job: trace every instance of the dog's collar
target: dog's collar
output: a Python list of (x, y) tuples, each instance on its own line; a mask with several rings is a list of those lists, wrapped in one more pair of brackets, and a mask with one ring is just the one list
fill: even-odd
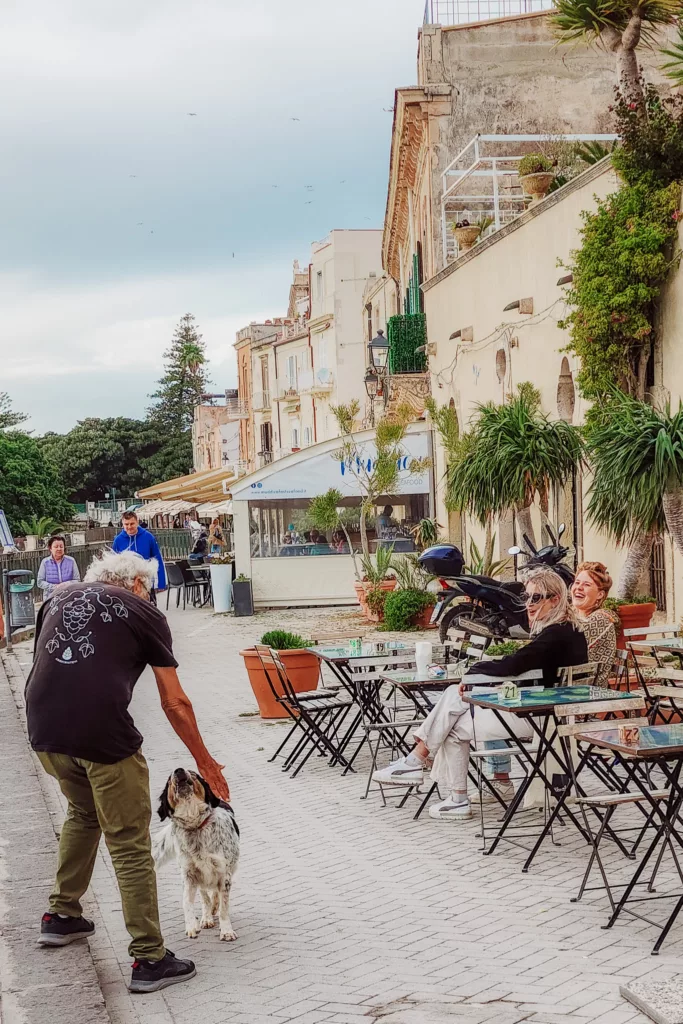
[(203, 822), (202, 821), (196, 830), (202, 830), (207, 824), (213, 820), (213, 811), (210, 811), (209, 815), (205, 818)]

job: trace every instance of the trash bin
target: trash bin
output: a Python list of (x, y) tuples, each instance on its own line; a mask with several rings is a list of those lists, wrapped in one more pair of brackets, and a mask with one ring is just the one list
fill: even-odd
[(11, 582), (9, 588), (10, 593), (11, 623), (12, 631), (29, 626), (34, 626), (36, 621), (33, 597), (34, 581), (33, 576), (29, 582)]

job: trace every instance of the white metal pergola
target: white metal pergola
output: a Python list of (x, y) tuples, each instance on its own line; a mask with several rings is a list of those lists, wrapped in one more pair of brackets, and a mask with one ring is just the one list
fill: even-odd
[(608, 143), (616, 141), (619, 136), (612, 134), (569, 134), (560, 136), (547, 134), (477, 134), (446, 167), (442, 176), (441, 215), (442, 225), (442, 250), (444, 265), (457, 256), (457, 243), (450, 224), (464, 218), (475, 224), (487, 216), (493, 219), (485, 234), (492, 233), (524, 212), (528, 197), (524, 196), (517, 172), (519, 163), (523, 156), (534, 150), (534, 144), (555, 142), (576, 143), (594, 141)]

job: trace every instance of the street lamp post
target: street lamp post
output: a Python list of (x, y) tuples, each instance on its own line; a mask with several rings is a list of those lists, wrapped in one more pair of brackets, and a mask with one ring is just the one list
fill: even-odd
[(384, 336), (384, 331), (379, 329), (376, 336), (368, 345), (369, 357), (369, 365), (379, 372), (384, 372), (387, 367), (389, 344), (387, 340)]

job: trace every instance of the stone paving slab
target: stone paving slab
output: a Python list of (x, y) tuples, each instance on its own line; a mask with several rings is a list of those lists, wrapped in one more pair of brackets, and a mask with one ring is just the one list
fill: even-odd
[(672, 978), (666, 983), (656, 983), (646, 980), (640, 980), (621, 987), (621, 994), (636, 1007), (641, 1010), (657, 1024), (683, 1024), (683, 976), (679, 975)]
[(36, 942), (56, 863), (57, 838), (41, 786), (39, 769), (29, 750), (22, 722), (3, 668), (0, 662), (0, 770), (2, 781), (0, 809), (0, 1016), (4, 1024), (109, 1024), (109, 1018), (88, 944), (81, 941), (59, 950), (42, 949)]
[[(127, 943), (114, 876), (106, 851), (98, 859), (88, 906), (99, 928), (91, 944), (112, 1024), (366, 1024), (375, 1020), (399, 1024), (450, 1024), (450, 1020), (486, 1024), (580, 1024), (645, 1024), (647, 1017), (621, 997), (619, 988), (639, 978), (662, 981), (678, 973), (683, 952), (683, 925), (674, 929), (659, 958), (650, 957), (655, 930), (643, 922), (627, 919), (605, 932), (606, 902), (598, 893), (571, 905), (587, 857), (586, 847), (572, 829), (558, 829), (557, 846), (546, 845), (529, 875), (521, 875), (522, 851), (509, 845), (494, 857), (482, 857), (477, 820), (458, 825), (411, 819), (416, 805), (382, 807), (377, 794), (362, 802), (367, 761), (359, 760), (359, 774), (345, 776), (314, 757), (295, 780), (267, 761), (284, 735), (285, 724), (260, 721), (239, 652), (274, 626), (301, 632), (351, 627), (361, 621), (353, 610), (310, 609), (259, 613), (252, 618), (213, 617), (208, 610), (169, 611), (181, 679), (192, 699), (207, 746), (226, 767), (243, 839), (241, 865), (235, 882), (232, 915), (239, 941), (225, 945), (210, 931), (191, 941), (183, 933), (180, 880), (174, 864), (162, 869), (159, 879), (162, 926), (170, 948), (197, 961), (195, 981), (134, 1001), (123, 986), (128, 973)], [(158, 793), (172, 768), (192, 762), (163, 715), (151, 672), (142, 675), (131, 710), (143, 734), (154, 793)], [(28, 671), (31, 647), (16, 649), (19, 668)], [(630, 872), (630, 866), (612, 858), (609, 870)]]

